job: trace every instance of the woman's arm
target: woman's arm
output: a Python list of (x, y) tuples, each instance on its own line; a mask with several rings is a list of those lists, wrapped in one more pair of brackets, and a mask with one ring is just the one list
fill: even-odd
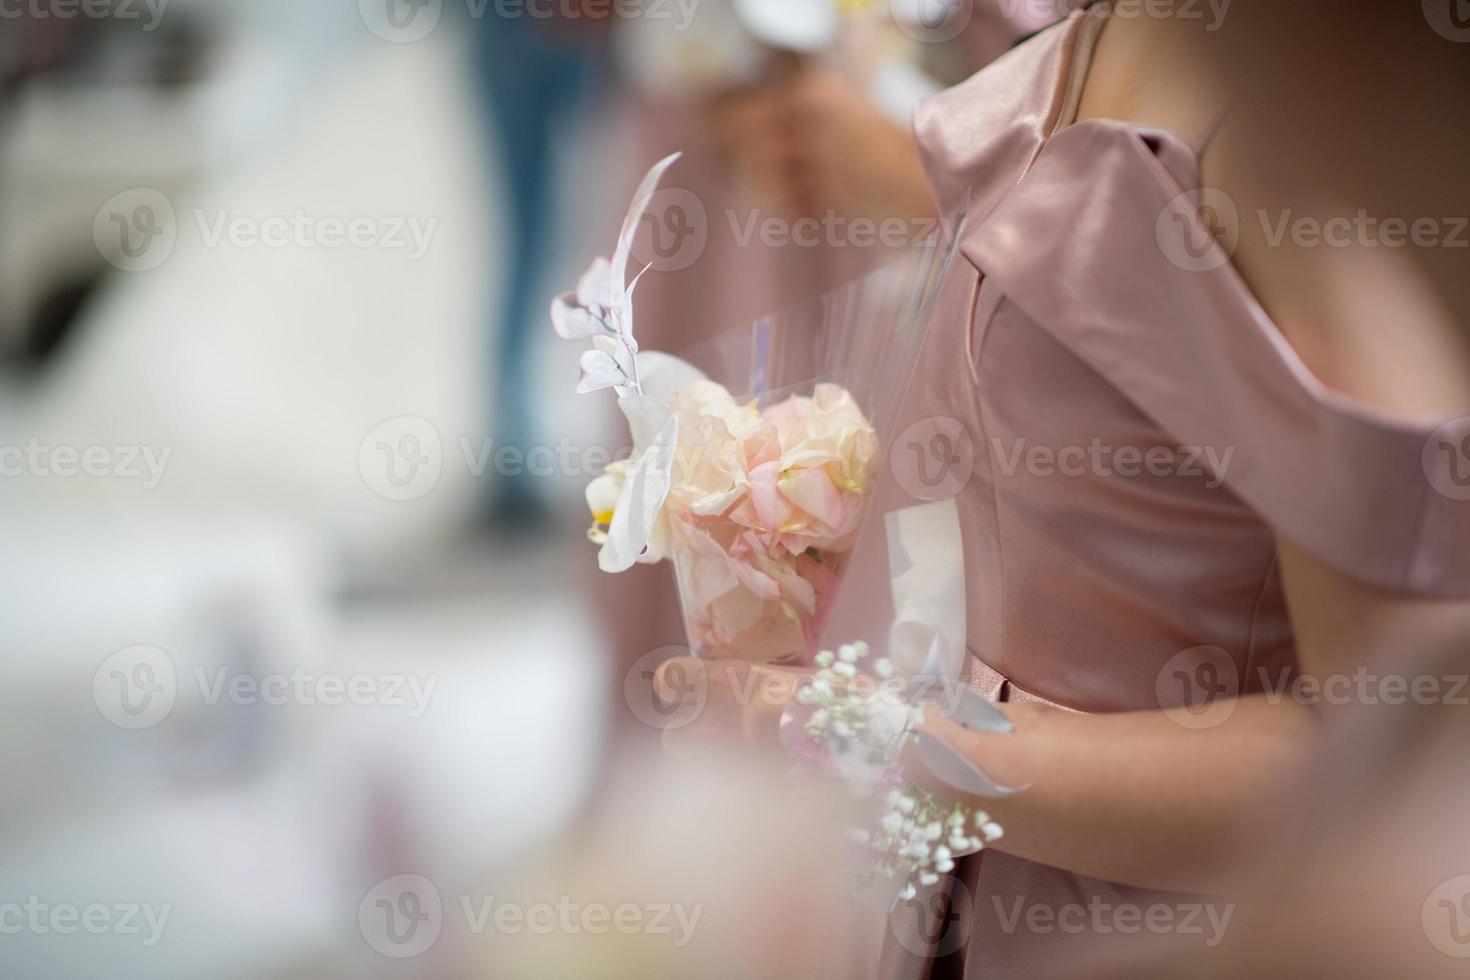
[[(1287, 700), (1272, 704), (1263, 696), (1240, 698), (1226, 720), (1208, 729), (1185, 728), (1163, 710), (1086, 716), (1034, 705), (1010, 704), (1002, 706), (1017, 728), (1005, 736), (966, 731), (931, 707), (926, 717), (923, 735), (941, 739), (974, 760), (987, 774), (1003, 785), (1028, 787), (1006, 799), (970, 800), (1002, 824), (1006, 834), (994, 847), (1009, 853), (1097, 878), (1148, 887), (1203, 892), (1230, 890), (1253, 838), (1272, 809), (1280, 788), (1311, 750), (1313, 726), (1310, 710)], [(906, 770), (911, 777), (922, 771), (912, 763)], [(936, 794), (954, 795), (936, 786)]]
[(1429, 699), (1470, 696), (1461, 679), (1414, 675), (1412, 663), (1444, 661), (1447, 654), (1470, 646), (1470, 602), (1397, 596), (1367, 587), (1322, 564), (1286, 540), (1281, 542), (1281, 564), (1297, 642), (1302, 678), (1316, 683), (1292, 687), (1303, 696), (1244, 696), (1220, 724), (1202, 730), (1180, 724), (1166, 711), (1081, 716), (1026, 704), (1004, 705), (1017, 730), (1005, 735), (970, 733), (931, 708), (923, 730), (967, 755), (1000, 784), (1030, 787), (1007, 799), (969, 801), (988, 810), (1007, 830), (997, 847), (1023, 857), (1103, 879), (1162, 888), (1203, 891), (1228, 889), (1251, 856), (1251, 842), (1272, 829), (1271, 816), (1296, 770), (1319, 744), (1320, 722), (1334, 712)]

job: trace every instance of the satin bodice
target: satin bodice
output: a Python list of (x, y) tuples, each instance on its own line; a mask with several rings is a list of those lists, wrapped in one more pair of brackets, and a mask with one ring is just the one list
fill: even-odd
[(920, 145), (943, 210), (968, 215), (959, 259), (945, 286), (906, 421), (954, 419), (961, 442), (952, 465), (974, 468), (957, 493), (966, 539), (971, 680), (993, 695), (1030, 694), (1065, 707), (1090, 711), (1156, 708), (1161, 672), (1225, 653), (1235, 665), (1237, 691), (1252, 691), (1293, 660), (1292, 633), (1275, 558), (1278, 534), (1349, 576), (1389, 591), (1438, 596), (1470, 594), (1470, 504), (1447, 494), (1452, 456), (1426, 451), (1443, 421), (1394, 419), (1324, 388), (1283, 339), (1201, 219), (1199, 207), (1210, 202), (1191, 141), (1173, 134), (1113, 120), (1074, 121), (1087, 61), (1107, 13), (1106, 5), (1078, 13), (968, 81), (923, 103), (915, 123)]

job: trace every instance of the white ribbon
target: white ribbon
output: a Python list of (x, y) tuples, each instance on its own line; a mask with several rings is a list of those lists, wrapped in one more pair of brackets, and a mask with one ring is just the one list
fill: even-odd
[[(890, 512), (886, 518), (895, 619), (890, 629), (889, 656), (897, 673), (911, 681), (910, 695), (915, 703), (939, 702), (952, 719), (971, 730), (995, 733), (1013, 732), (1013, 725), (993, 704), (962, 681), (967, 654), (963, 544), (957, 506), (951, 499)], [(1018, 790), (997, 785), (961, 752), (933, 737), (919, 739), (916, 750), (930, 772), (961, 791), (984, 797), (1006, 796)]]

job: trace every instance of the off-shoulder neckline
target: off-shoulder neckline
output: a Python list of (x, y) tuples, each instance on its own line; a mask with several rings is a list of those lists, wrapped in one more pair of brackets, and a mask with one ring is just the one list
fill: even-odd
[[(1139, 155), (1145, 168), (1170, 191), (1170, 198), (1204, 191), (1203, 162), (1195, 143), (1176, 131), (1164, 127), (1108, 116), (1077, 118), (1086, 77), (1103, 30), (1112, 15), (1112, 0), (1103, 0), (1072, 12), (1074, 36), (1062, 40), (1069, 46), (1059, 75), (1053, 78), (1052, 100), (1057, 107), (1056, 119), (1040, 139), (1027, 169), (1059, 142), (1083, 141), (1089, 131), (1103, 132), (1110, 138), (1126, 138), (1150, 151)], [(1377, 427), (1427, 436), (1447, 423), (1449, 417), (1420, 417), (1376, 405), (1332, 388), (1307, 364), (1238, 268), (1232, 251), (1212, 273), (1223, 273), (1252, 324), (1276, 355), (1282, 367), (1308, 395), (1327, 405)], [(1188, 181), (1183, 181), (1160, 161), (1157, 146), (1165, 145), (1188, 166)], [(1224, 248), (1217, 240), (1215, 247)]]

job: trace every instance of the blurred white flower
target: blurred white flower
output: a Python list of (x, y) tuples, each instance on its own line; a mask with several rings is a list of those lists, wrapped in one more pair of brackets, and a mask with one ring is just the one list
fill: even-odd
[(588, 536), (601, 546), (598, 563), (603, 572), (623, 572), (639, 561), (654, 562), (664, 558), (666, 530), (662, 525), (662, 512), (671, 484), (678, 425), (673, 412), (659, 400), (638, 394), (619, 399), (619, 406), (630, 423), (634, 448), (629, 460), (612, 463), (587, 489), (586, 497), (595, 522)]
[(612, 259), (598, 257), (579, 280), (575, 291), (555, 298), (551, 307), (552, 324), (559, 336), (568, 339), (592, 339), (595, 349), (582, 357), (582, 378), (577, 391), (584, 393), (613, 386), (620, 396), (642, 394), (638, 375), (637, 346), (633, 328), (632, 294), (646, 267), (630, 283), (627, 279), (627, 267), (638, 226), (664, 173), (681, 156), (676, 152), (651, 167), (638, 187), (624, 221)]

